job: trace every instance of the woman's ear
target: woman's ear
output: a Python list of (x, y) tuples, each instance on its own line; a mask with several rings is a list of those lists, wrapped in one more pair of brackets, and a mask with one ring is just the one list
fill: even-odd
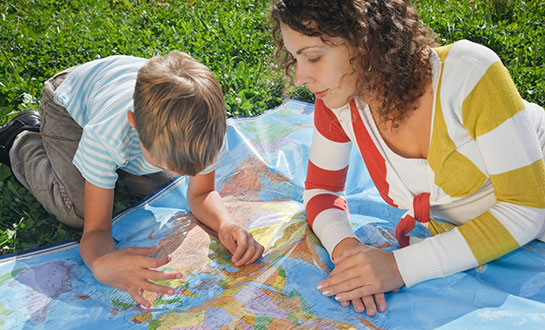
[(135, 125), (135, 122), (134, 115), (133, 111), (129, 110), (127, 113), (129, 123), (134, 129)]

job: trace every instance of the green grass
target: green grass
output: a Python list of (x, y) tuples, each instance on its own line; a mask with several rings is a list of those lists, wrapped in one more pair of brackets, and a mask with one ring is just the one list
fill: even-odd
[[(157, 54), (165, 54), (172, 50), (184, 50), (211, 68), (218, 78), (225, 94), (228, 116), (249, 116), (258, 114), (279, 104), (282, 98), (281, 70), (272, 65), (271, 55), (274, 48), (266, 22), (268, 0), (208, 0), (146, 1), (124, 0), (5, 0), (0, 5), (0, 123), (4, 122), (20, 111), (37, 109), (43, 82), (59, 70), (94, 59), (115, 54), (123, 54), (147, 57)], [(484, 44), (498, 53), (510, 71), (523, 97), (545, 106), (545, 0), (524, 1), (520, 0), (453, 1), (421, 0), (415, 2), (425, 23), (436, 31), (442, 44), (465, 38)], [(0, 164), (0, 254), (11, 253), (65, 240), (79, 240), (81, 232), (57, 223), (13, 177), (6, 166)], [(116, 195), (115, 212), (134, 204), (136, 200), (129, 196)], [(290, 95), (310, 100), (309, 93), (301, 89), (293, 89)]]

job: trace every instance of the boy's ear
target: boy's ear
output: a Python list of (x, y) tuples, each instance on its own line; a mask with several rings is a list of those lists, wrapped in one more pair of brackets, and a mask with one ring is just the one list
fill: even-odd
[(135, 122), (134, 115), (133, 111), (129, 110), (127, 113), (129, 123), (134, 129), (135, 125)]

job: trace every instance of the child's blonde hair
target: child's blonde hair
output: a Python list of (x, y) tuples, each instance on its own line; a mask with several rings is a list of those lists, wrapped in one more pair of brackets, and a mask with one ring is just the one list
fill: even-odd
[(198, 62), (186, 53), (175, 51), (166, 56), (156, 56), (148, 60), (138, 73), (134, 94), (134, 110), (135, 126), (142, 144), (153, 157), (162, 162), (169, 170), (191, 176), (198, 174), (214, 161), (222, 146), (226, 132), (225, 104), (221, 88), (213, 73), (204, 65)]

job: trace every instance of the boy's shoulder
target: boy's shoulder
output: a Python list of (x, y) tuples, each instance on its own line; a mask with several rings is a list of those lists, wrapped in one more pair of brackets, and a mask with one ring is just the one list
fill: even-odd
[(143, 58), (133, 56), (125, 55), (113, 55), (102, 58), (99, 58), (85, 63), (79, 66), (73, 73), (78, 74), (85, 72), (91, 73), (113, 71), (137, 71), (148, 60)]
[(113, 63), (118, 62), (122, 63), (129, 62), (135, 62), (146, 61), (147, 59), (135, 56), (129, 55), (124, 55), (120, 54), (122, 55), (111, 55), (104, 57), (99, 56), (95, 59), (87, 62), (84, 64), (92, 63), (111, 62)]
[(71, 105), (70, 103), (77, 99), (88, 98), (93, 98), (102, 95), (107, 99), (111, 93), (117, 93), (122, 89), (129, 87), (134, 88), (134, 84), (139, 69), (146, 63), (147, 59), (132, 56), (122, 55), (113, 55), (84, 63), (71, 71), (55, 92), (55, 102), (65, 107), (70, 111)]

